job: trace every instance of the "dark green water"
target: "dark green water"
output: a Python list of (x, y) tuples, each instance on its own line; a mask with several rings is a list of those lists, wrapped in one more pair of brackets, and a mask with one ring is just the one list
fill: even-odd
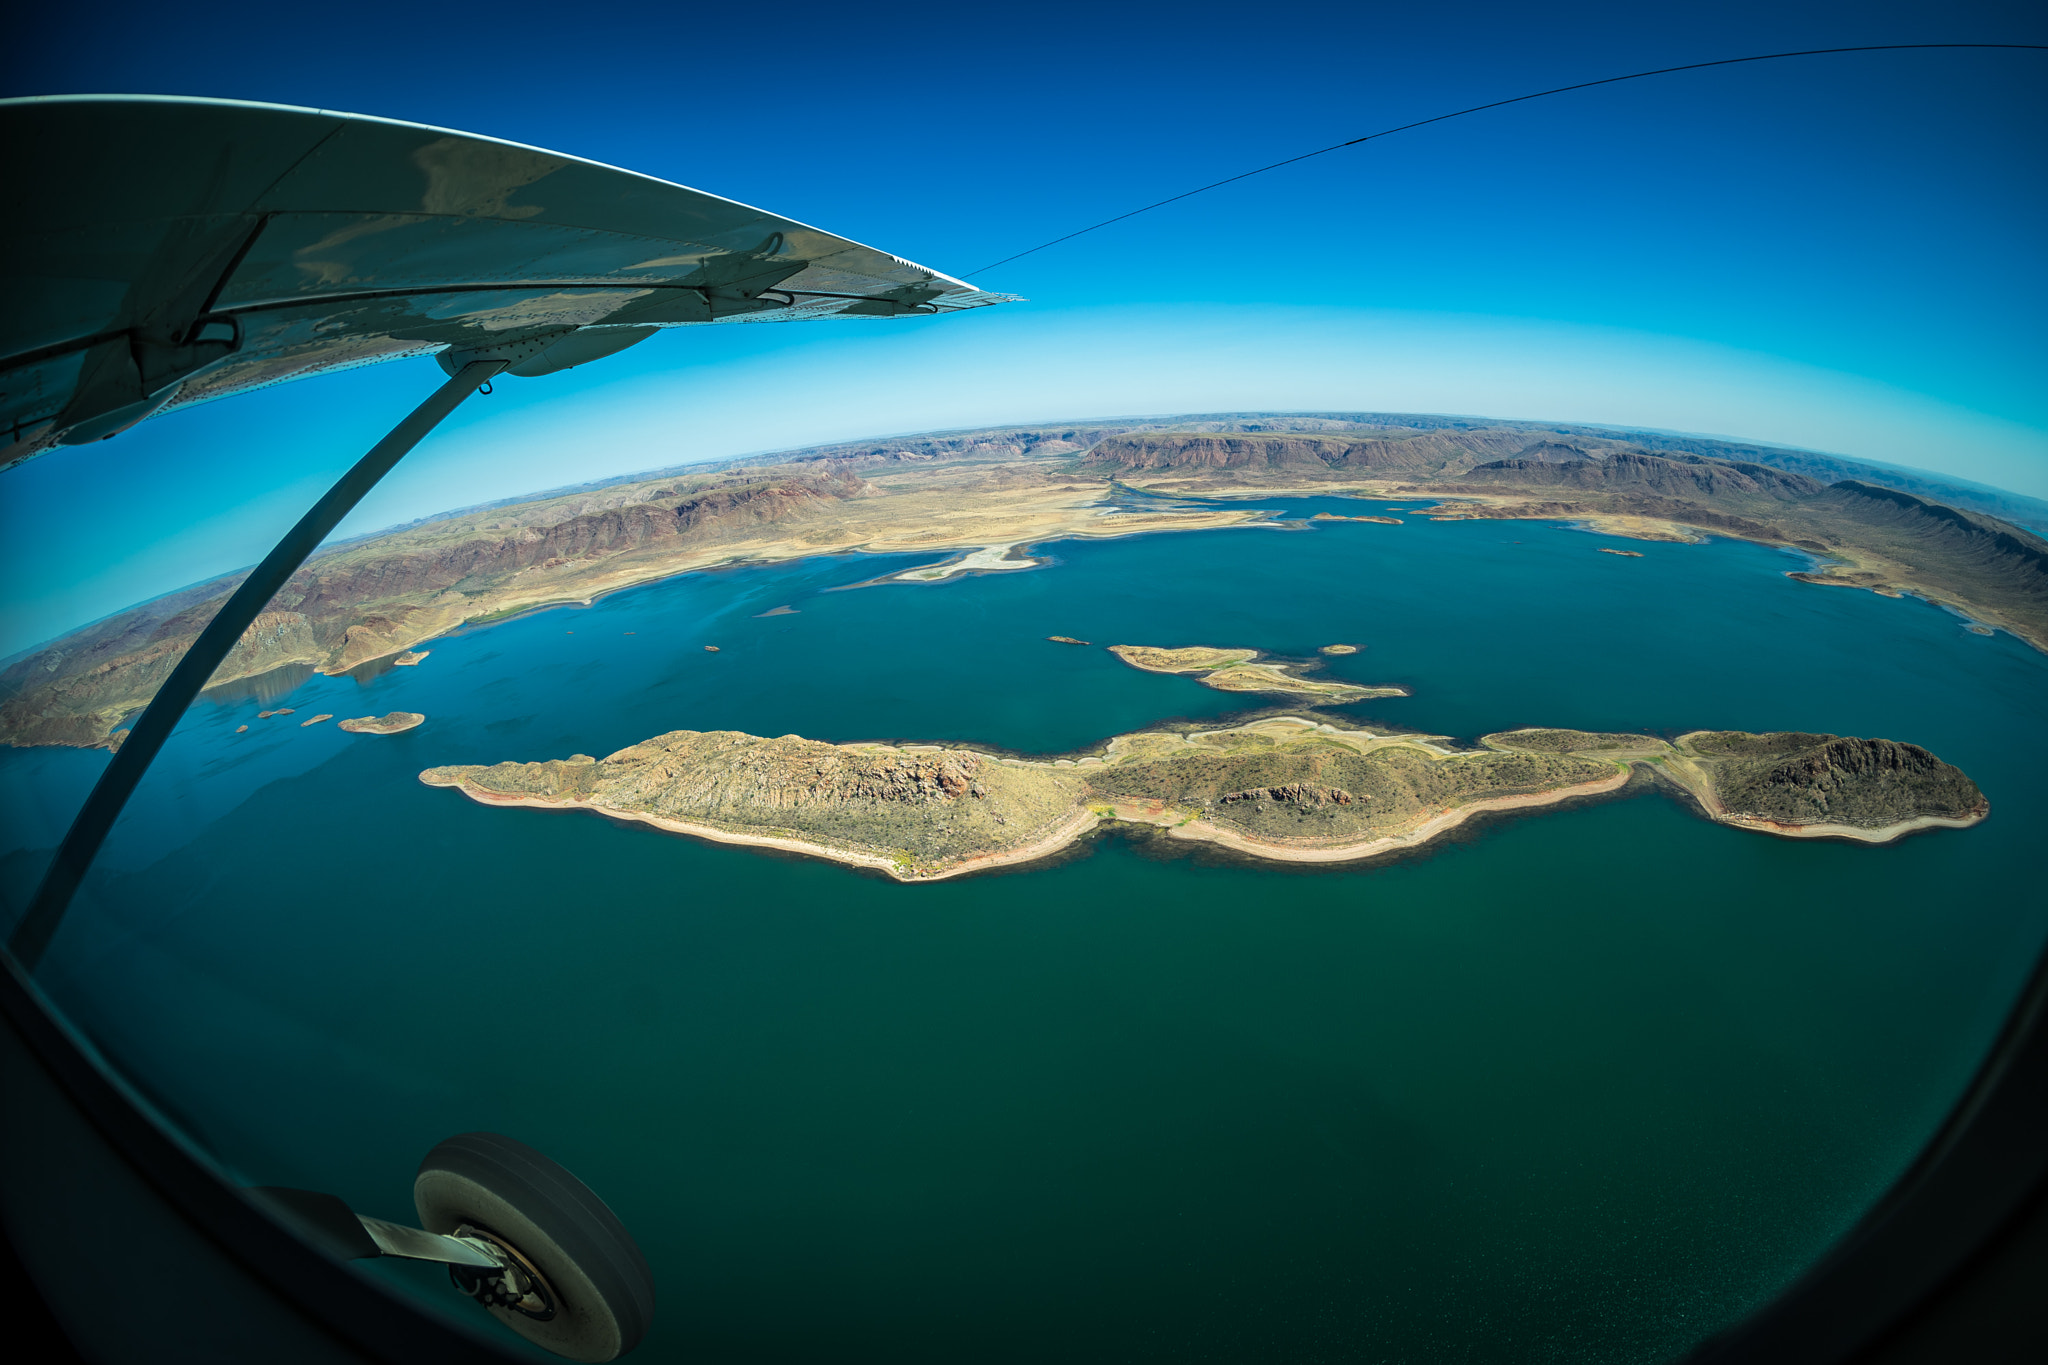
[[(450, 1132), (495, 1128), (536, 1144), (585, 1176), (637, 1233), (660, 1279), (661, 1307), (643, 1358), (731, 1361), (1652, 1361), (1670, 1356), (1780, 1286), (1843, 1229), (1914, 1153), (1965, 1082), (2044, 937), (2037, 834), (2048, 817), (2048, 659), (1923, 604), (1791, 583), (1787, 556), (1747, 544), (1639, 545), (1641, 560), (1595, 554), (1596, 538), (1540, 525), (1411, 522), (1058, 544), (1053, 568), (942, 584), (824, 591), (920, 560), (835, 559), (694, 576), (436, 642), (421, 668), (299, 685), (293, 718), (257, 722), (253, 696), (198, 706), (172, 742), (43, 969), (45, 984), (177, 1116), (248, 1180), (332, 1189), (366, 1212), (404, 1219), (417, 1157)], [(1413, 686), (1416, 695), (1346, 709), (1356, 720), (1468, 736), (1529, 723), (1605, 729), (1798, 728), (1914, 740), (1967, 769), (1992, 798), (1990, 821), (1880, 849), (1783, 841), (1706, 824), (1656, 792), (1483, 825), (1403, 862), (1302, 872), (1110, 834), (1050, 864), (924, 887), (555, 812), (487, 809), (413, 779), (429, 765), (605, 752), (672, 727), (971, 742), (1061, 752), (1166, 718), (1224, 716), (1243, 701), (1042, 639), (1052, 633), (1106, 642), (1242, 644), (1299, 656), (1333, 640), (1367, 644), (1328, 675)], [(43, 849), (103, 756), (32, 750), (0, 761), (12, 845)], [(428, 713), (420, 730), (379, 739), (294, 722), (399, 709)], [(0, 867), (17, 903), (43, 855), (16, 851)]]

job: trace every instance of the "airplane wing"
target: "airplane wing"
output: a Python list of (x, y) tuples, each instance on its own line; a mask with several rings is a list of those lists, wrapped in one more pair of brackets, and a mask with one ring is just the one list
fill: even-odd
[(0, 271), (9, 305), (0, 317), (0, 469), (57, 445), (105, 438), (155, 413), (321, 372), (427, 353), (515, 347), (524, 358), (510, 373), (539, 375), (614, 353), (668, 326), (944, 313), (1010, 300), (886, 253), (733, 200), (574, 157), (470, 134), (357, 115), (257, 103), (164, 97), (88, 96), (0, 100), (0, 161), (7, 169), (0, 226)]

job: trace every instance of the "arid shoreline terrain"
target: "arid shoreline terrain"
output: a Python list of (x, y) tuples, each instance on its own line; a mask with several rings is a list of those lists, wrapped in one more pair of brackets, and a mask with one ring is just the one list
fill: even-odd
[[(464, 625), (482, 624), (707, 567), (851, 551), (964, 555), (960, 565), (1004, 564), (1004, 548), (1061, 540), (1261, 524), (1263, 500), (1309, 492), (1382, 500), (1411, 517), (1570, 520), (1614, 537), (1683, 541), (1716, 534), (1801, 549), (1815, 562), (1789, 576), (1804, 582), (1921, 596), (2048, 650), (2048, 541), (1996, 514), (2031, 515), (2029, 500), (1809, 452), (1647, 432), (1394, 414), (1210, 416), (988, 430), (850, 443), (664, 472), (450, 514), (324, 549), (290, 581), (214, 676), (218, 685), (299, 663), (332, 675), (388, 659), (413, 663), (417, 646)], [(0, 742), (99, 747), (148, 699), (236, 582), (236, 575), (177, 591), (69, 634), (0, 670)]]
[(1661, 778), (1713, 820), (1760, 832), (1882, 843), (1936, 825), (1963, 829), (1985, 818), (1989, 804), (1967, 776), (1916, 745), (1803, 733), (1694, 732), (1677, 740), (1560, 730), (1525, 730), (1487, 736), (1476, 750), (1458, 750), (1441, 737), (1377, 734), (1298, 717), (1273, 717), (1236, 727), (1117, 736), (1079, 760), (1033, 758), (938, 746), (823, 743), (792, 735), (771, 739), (734, 732), (672, 731), (608, 756), (430, 768), (419, 779), (489, 805), (583, 810), (718, 842), (770, 847), (879, 870), (904, 883), (933, 881), (1050, 856), (1106, 821), (1145, 824), (1262, 859), (1311, 863), (1351, 862), (1417, 848), (1483, 813), (1540, 807), (1618, 791), (1638, 768)]

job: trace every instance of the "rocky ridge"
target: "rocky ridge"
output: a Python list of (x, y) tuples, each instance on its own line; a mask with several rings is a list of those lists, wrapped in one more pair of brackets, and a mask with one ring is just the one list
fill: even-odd
[(828, 744), (789, 734), (773, 740), (733, 731), (672, 731), (605, 757), (440, 767), (419, 774), (427, 785), (452, 787), (483, 803), (583, 809), (716, 840), (761, 843), (883, 868), (902, 881), (926, 880), (1052, 853), (1104, 818), (1139, 822), (1271, 858), (1334, 862), (1412, 847), (1482, 811), (1541, 805), (1617, 789), (1636, 765), (1663, 771), (1723, 822), (1778, 833), (1837, 833), (1879, 842), (1931, 824), (1966, 825), (1984, 817), (1989, 806), (1967, 777), (1915, 745), (1823, 735), (1704, 732), (1670, 743), (1647, 736), (1535, 730), (1487, 736), (1478, 750), (1458, 750), (1430, 737), (1384, 736), (1293, 718), (1277, 718), (1220, 730), (1125, 734), (1081, 761), (1021, 759), (956, 748)]
[[(2048, 650), (2048, 541), (2000, 515), (2048, 516), (2048, 505), (1994, 490), (1804, 451), (1647, 432), (1408, 414), (1315, 413), (1285, 415), (1235, 414), (978, 430), (849, 443), (592, 484), (449, 514), (325, 549), (296, 574), (213, 677), (216, 686), (298, 664), (334, 674), (401, 653), (454, 628), (554, 602), (571, 602), (701, 565), (885, 545), (958, 547), (1048, 537), (1226, 524), (1225, 514), (1103, 518), (1093, 500), (1114, 483), (1193, 493), (1344, 487), (1370, 496), (1432, 499), (1434, 517), (1576, 519), (1620, 535), (1687, 540), (1704, 531), (1796, 547), (1827, 559), (1791, 576), (1810, 583), (1924, 595)], [(83, 628), (0, 669), (0, 743), (102, 745), (155, 691), (240, 578), (234, 575), (183, 589)]]
[(1717, 818), (1795, 828), (1832, 825), (1876, 830), (1919, 817), (1968, 822), (1988, 814), (1988, 799), (1965, 774), (1920, 746), (1887, 740), (1792, 732), (1758, 735), (1735, 732), (1702, 732), (1683, 737), (1677, 747), (1711, 769), (1711, 793)]
[(1650, 736), (1553, 730), (1527, 730), (1486, 736), (1483, 745), (1505, 751), (1615, 757), (1642, 763), (1691, 794), (1710, 817), (1726, 823), (1780, 833), (1889, 840), (1915, 827), (1972, 825), (1989, 814), (1988, 798), (1965, 773), (1920, 746), (1890, 740), (1797, 732), (1693, 732), (1668, 742)]

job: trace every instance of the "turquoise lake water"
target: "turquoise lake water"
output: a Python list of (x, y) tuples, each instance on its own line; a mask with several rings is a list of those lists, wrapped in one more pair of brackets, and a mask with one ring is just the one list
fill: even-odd
[[(1409, 521), (1056, 543), (1043, 570), (834, 591), (935, 557), (841, 557), (697, 574), (435, 641), (423, 666), (200, 702), (143, 787), (41, 971), (45, 986), (171, 1113), (249, 1181), (330, 1189), (366, 1213), (408, 1220), (413, 1167), (442, 1136), (481, 1127), (528, 1140), (585, 1177), (635, 1231), (660, 1281), (655, 1331), (636, 1358), (718, 1361), (1660, 1361), (1781, 1287), (1909, 1162), (1967, 1080), (2048, 931), (2038, 840), (2048, 818), (2048, 658), (1923, 603), (1791, 582), (1792, 556), (1753, 545), (1620, 543), (1544, 524)], [(1237, 715), (1247, 701), (1042, 638), (1056, 633), (1104, 643), (1245, 645), (1297, 657), (1336, 641), (1367, 645), (1324, 675), (1415, 692), (1338, 710), (1356, 722), (1464, 737), (1533, 723), (1610, 730), (1806, 729), (1916, 741), (1967, 770), (1993, 802), (1988, 822), (1879, 848), (1783, 840), (1711, 825), (1655, 790), (1473, 826), (1402, 860), (1302, 870), (1112, 831), (1046, 863), (927, 886), (558, 812), (489, 809), (414, 780), (426, 766), (605, 753), (671, 728), (948, 741), (1058, 754), (1161, 721)], [(0, 754), (5, 893), (17, 907), (104, 754), (41, 749)], [(376, 738), (296, 722), (401, 709), (429, 715), (417, 731)], [(468, 1310), (432, 1275), (382, 1267), (452, 1310)], [(1369, 510), (1338, 500), (1279, 499), (1289, 514)]]

